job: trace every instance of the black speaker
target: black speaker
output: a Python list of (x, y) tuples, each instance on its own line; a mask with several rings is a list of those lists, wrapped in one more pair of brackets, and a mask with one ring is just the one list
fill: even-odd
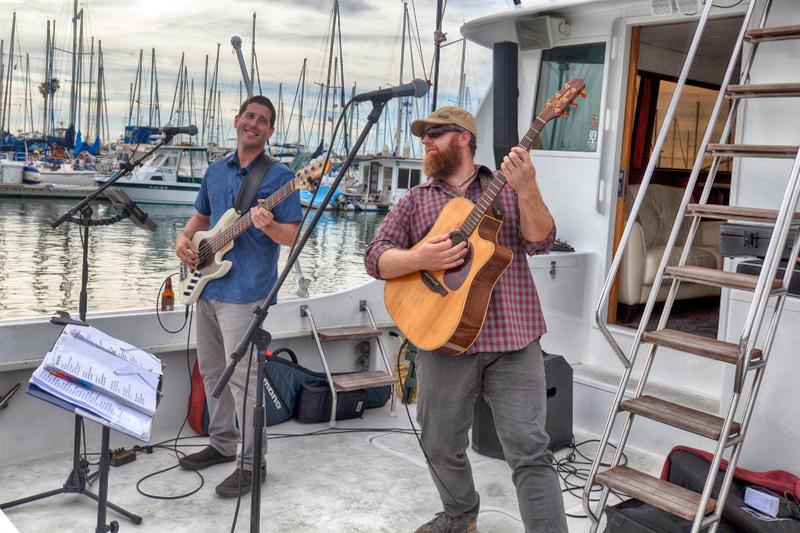
[(498, 42), (493, 45), (493, 150), (496, 165), (498, 169), (503, 159), (514, 146), (518, 144), (518, 122), (517, 118), (518, 84), (518, 48), (515, 42)]
[[(547, 407), (546, 430), (550, 438), (549, 449), (553, 451), (568, 445), (572, 442), (573, 369), (561, 355), (544, 354), (544, 362), (547, 392)], [(497, 436), (491, 409), (481, 393), (476, 399), (474, 410), (474, 420), (472, 430), (472, 448), (477, 452), (493, 458), (503, 459), (504, 456), (500, 442)]]

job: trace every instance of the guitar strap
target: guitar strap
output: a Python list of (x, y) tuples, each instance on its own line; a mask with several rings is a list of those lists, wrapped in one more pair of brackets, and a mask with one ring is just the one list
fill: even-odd
[(264, 178), (277, 159), (264, 152), (263, 152), (247, 173), (237, 195), (234, 206), (237, 213), (241, 215), (248, 211)]

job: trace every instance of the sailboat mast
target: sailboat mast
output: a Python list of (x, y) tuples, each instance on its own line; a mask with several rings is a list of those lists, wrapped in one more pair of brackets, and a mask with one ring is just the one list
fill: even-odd
[[(47, 23), (46, 50), (45, 59), (45, 83), (44, 81), (45, 90), (43, 95), (44, 101), (43, 112), (42, 135), (47, 135), (48, 110), (50, 87), (49, 67), (50, 49), (50, 22), (48, 18)], [(0, 42), (0, 57), (2, 57), (2, 45)]]
[[(393, 149), (394, 155), (399, 156), (401, 152), (402, 132), (402, 114), (404, 98), (398, 98), (397, 107), (397, 119), (394, 151)], [(401, 53), (398, 85), (402, 85), (403, 81), (404, 71), (405, 47), (407, 13), (407, 2), (404, 0), (403, 5), (403, 21), (402, 30)]]
[(71, 69), (72, 78), (70, 98), (69, 121), (69, 125), (74, 126), (75, 122), (76, 87), (77, 65), (77, 44), (78, 28), (77, 24), (78, 18), (78, 0), (74, 0), (73, 16), (72, 20), (73, 28), (72, 58)]
[[(34, 134), (33, 108), (32, 89), (31, 85), (32, 85), (30, 74), (30, 66), (29, 55), (26, 51), (26, 66), (25, 103), (26, 110), (29, 115), (30, 128), (29, 133)], [(23, 129), (25, 129), (25, 122), (26, 116), (24, 113), (23, 118)]]
[(297, 144), (299, 147), (302, 143), (302, 134), (303, 112), (304, 97), (305, 81), (307, 58), (304, 58), (303, 65), (301, 70), (300, 85), (299, 117), (298, 121), (298, 125)]
[(78, 48), (77, 76), (75, 98), (75, 127), (76, 131), (80, 130), (80, 120), (82, 108), (83, 79), (84, 71), (84, 34), (83, 32), (84, 28), (83, 11), (81, 8)]
[(206, 54), (205, 59), (204, 73), (203, 94), (203, 102), (201, 124), (200, 144), (202, 145), (204, 141), (205, 133), (205, 126), (207, 114), (206, 105), (206, 96), (208, 77), (208, 54)]
[(434, 74), (432, 96), (432, 106), (431, 110), (435, 112), (437, 105), (438, 82), (439, 76), (440, 50), (441, 44), (445, 39), (442, 29), (443, 7), (443, 0), (437, 0), (436, 15), (436, 27), (434, 35), (434, 42), (435, 46), (434, 51)]
[[(13, 12), (11, 38), (9, 50), (9, 57), (7, 69), (7, 79), (5, 89), (3, 93), (2, 108), (2, 120), (0, 120), (0, 130), (11, 131), (11, 117), (10, 119), (11, 105), (10, 96), (12, 88), (14, 64), (14, 50), (16, 19), (16, 12)], [(8, 127), (6, 130), (6, 123), (8, 123)]]
[(152, 127), (153, 123), (153, 116), (154, 106), (153, 95), (155, 83), (155, 49), (151, 47), (151, 54), (150, 85), (149, 89), (148, 110), (148, 127)]
[(250, 79), (251, 87), (254, 87), (255, 63), (255, 40), (256, 18), (256, 12), (253, 12), (252, 30), (251, 45), (251, 60)]
[(101, 42), (98, 38), (98, 60), (97, 64), (98, 72), (97, 77), (96, 116), (95, 120), (96, 138), (102, 137), (102, 113), (103, 91), (103, 80), (104, 76), (102, 50)]
[(88, 89), (86, 108), (86, 116), (85, 137), (88, 141), (90, 133), (90, 121), (92, 110), (91, 102), (92, 100), (92, 91), (94, 83), (94, 36), (91, 37), (90, 54), (90, 62), (89, 71), (90, 77)]
[(461, 63), (460, 70), (459, 84), (458, 103), (458, 107), (464, 109), (464, 99), (465, 77), (465, 59), (466, 39), (462, 39)]
[(3, 111), (2, 107), (4, 100), (4, 79), (5, 75), (4, 54), (4, 40), (0, 39), (0, 122), (2, 122), (3, 116)]
[(178, 94), (181, 81), (183, 73), (185, 53), (182, 52), (177, 76), (176, 83), (173, 95), (173, 99), (168, 122), (171, 124), (172, 122), (175, 111), (175, 105)]
[(328, 103), (331, 75), (331, 71), (333, 59), (333, 54), (335, 39), (337, 20), (339, 13), (339, 5), (338, 0), (334, 0), (333, 14), (332, 19), (331, 34), (328, 66), (327, 69), (327, 79), (324, 91), (324, 96), (323, 115), (321, 119), (321, 133), (320, 140), (324, 143), (327, 120)]

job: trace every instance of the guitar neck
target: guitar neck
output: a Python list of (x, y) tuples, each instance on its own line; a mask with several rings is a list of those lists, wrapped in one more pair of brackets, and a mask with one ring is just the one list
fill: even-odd
[[(251, 227), (253, 226), (251, 214), (249, 210), (247, 213), (238, 218), (229, 226), (219, 233), (209, 239), (211, 245), (214, 252), (218, 251)], [(270, 211), (299, 187), (297, 185), (300, 180), (295, 178), (286, 183), (266, 199), (258, 203), (258, 207), (265, 210)]]
[[(475, 230), (498, 195), (506, 183), (507, 178), (499, 169), (486, 188), (470, 214), (460, 228), (461, 232), (466, 235), (470, 235)], [(535, 140), (539, 135), (547, 123), (538, 116), (533, 122), (523, 138), (518, 145), (528, 151), (531, 149)]]

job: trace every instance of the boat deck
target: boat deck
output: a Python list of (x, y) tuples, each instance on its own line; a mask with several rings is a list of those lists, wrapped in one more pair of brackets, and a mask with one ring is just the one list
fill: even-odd
[[(301, 533), (334, 532), (367, 533), (412, 531), (442, 509), (403, 405), (399, 405), (397, 417), (389, 417), (388, 407), (370, 410), (363, 418), (340, 422), (335, 432), (327, 432), (328, 424), (307, 425), (291, 421), (269, 428), (268, 479), (262, 490), (261, 527), (263, 531)], [(177, 463), (173, 451), (159, 447), (151, 454), (139, 453), (135, 461), (119, 467), (110, 467), (109, 500), (143, 517), (143, 523), (137, 526), (109, 509), (107, 521), (118, 520), (122, 532), (229, 532), (235, 509), (235, 499), (222, 499), (215, 494), (214, 486), (232, 472), (232, 463), (217, 465), (202, 471), (204, 484), (197, 493), (179, 500), (150, 499), (137, 492), (136, 485), (139, 478)], [(468, 450), (482, 505), (479, 520), (480, 533), (508, 533), (523, 531), (509, 468), (505, 462)], [(5, 510), (7, 517), (20, 532), (58, 531), (63, 533), (94, 531), (97, 506), (88, 496), (58, 495)], [(70, 470), (71, 454), (60, 450), (47, 458), (0, 467), (0, 477), (3, 481), (2, 500), (7, 501), (60, 487)], [(169, 496), (193, 491), (202, 482), (198, 474), (177, 468), (143, 482), (141, 488), (148, 493)], [(650, 473), (659, 473), (660, 460), (628, 450), (629, 463)], [(249, 529), (250, 495), (243, 497), (237, 529), (244, 532)], [(206, 438), (195, 437), (180, 440), (181, 450), (189, 454), (206, 444)], [(565, 493), (564, 500), (567, 513), (583, 515), (579, 498)], [(588, 519), (568, 518), (571, 533), (589, 531)], [(89, 437), (89, 452), (98, 450), (100, 444)], [(174, 434), (159, 434), (151, 442), (174, 438)], [(581, 450), (592, 458), (595, 450), (589, 444)], [(111, 448), (120, 446), (118, 435), (112, 435)], [(87, 422), (87, 432), (95, 436), (94, 424)], [(563, 449), (555, 455), (560, 459), (568, 453)], [(90, 490), (98, 491), (96, 480)], [(578, 442), (587, 436), (575, 435)]]

